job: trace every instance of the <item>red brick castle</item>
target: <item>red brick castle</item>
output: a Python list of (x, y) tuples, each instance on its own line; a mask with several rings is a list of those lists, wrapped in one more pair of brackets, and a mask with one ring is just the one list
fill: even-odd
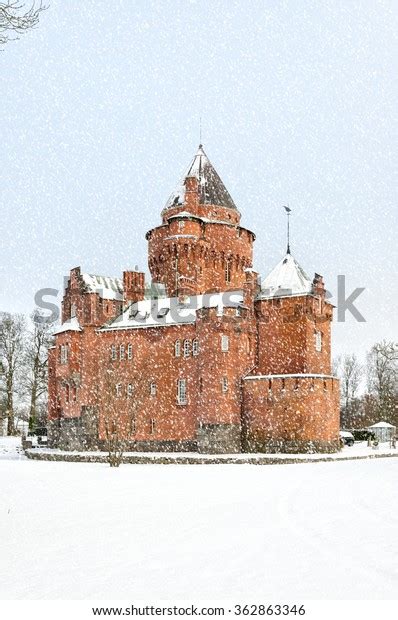
[(317, 274), (311, 280), (288, 251), (280, 262), (262, 282), (252, 267), (254, 233), (240, 225), (241, 215), (201, 145), (181, 182), (161, 213), (162, 223), (147, 233), (151, 283), (138, 271), (123, 271), (123, 279), (81, 273), (79, 266), (71, 270), (62, 305), (62, 323), (55, 333), (55, 345), (49, 352), (49, 444), (66, 449), (103, 448), (109, 434), (121, 432), (132, 450), (175, 451), (197, 451), (206, 453), (334, 451), (338, 449), (339, 415), (339, 384), (331, 372), (331, 335), (332, 305), (326, 300), (323, 279)]

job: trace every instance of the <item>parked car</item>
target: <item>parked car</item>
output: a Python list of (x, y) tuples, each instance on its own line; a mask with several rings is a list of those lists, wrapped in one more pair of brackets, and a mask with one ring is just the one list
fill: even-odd
[(345, 431), (340, 431), (339, 436), (340, 434), (340, 440), (342, 444), (342, 445), (353, 446), (354, 444), (354, 436), (351, 432)]

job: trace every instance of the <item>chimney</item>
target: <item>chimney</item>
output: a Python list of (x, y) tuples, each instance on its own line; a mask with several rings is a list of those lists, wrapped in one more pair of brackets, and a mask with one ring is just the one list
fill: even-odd
[(199, 201), (199, 188), (198, 179), (195, 177), (187, 177), (185, 180), (185, 209), (194, 213), (194, 215), (197, 211)]
[(144, 299), (145, 289), (145, 275), (143, 272), (133, 271), (123, 271), (123, 301), (125, 306), (128, 303), (134, 303), (140, 301)]
[(245, 268), (245, 281), (243, 289), (243, 305), (252, 310), (253, 308), (254, 300), (256, 296), (259, 291), (258, 278), (258, 273), (251, 268)]
[(315, 273), (313, 281), (313, 289), (314, 295), (319, 296), (322, 298), (326, 297), (325, 296), (325, 290), (324, 281), (322, 276), (316, 273)]

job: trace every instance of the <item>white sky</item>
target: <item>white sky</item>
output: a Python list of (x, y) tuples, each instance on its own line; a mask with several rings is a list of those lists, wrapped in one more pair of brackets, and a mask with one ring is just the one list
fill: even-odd
[(241, 211), (243, 224), (257, 233), (254, 267), (264, 276), (277, 264), (285, 248), (285, 220), (281, 204), (291, 204), (292, 251), (309, 275), (316, 271), (324, 275), (328, 289), (335, 292), (338, 273), (347, 275), (347, 290), (366, 287), (357, 304), (367, 323), (349, 320), (335, 325), (335, 352), (355, 351), (361, 354), (379, 338), (397, 338), (397, 198), (396, 159), (397, 129), (397, 2), (373, 0), (359, 2), (342, 0), (270, 1), (151, 1), (52, 0), (49, 10), (41, 16), (40, 28), (7, 45), (0, 54), (1, 76), (0, 121), (0, 310), (31, 312), (35, 290), (45, 287), (62, 288), (62, 276), (79, 264), (87, 272), (121, 276), (122, 270), (136, 265), (147, 269), (145, 231), (159, 223), (161, 209), (196, 150), (199, 140), (199, 116), (202, 120), (204, 148)]

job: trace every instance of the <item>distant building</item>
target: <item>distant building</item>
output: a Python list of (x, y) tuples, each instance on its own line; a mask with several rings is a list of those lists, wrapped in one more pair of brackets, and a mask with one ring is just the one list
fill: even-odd
[(374, 424), (368, 427), (367, 430), (373, 433), (376, 439), (381, 443), (390, 442), (392, 438), (396, 436), (396, 427), (384, 421), (379, 422)]
[(162, 223), (146, 234), (152, 283), (144, 282), (144, 273), (125, 270), (121, 279), (82, 273), (79, 267), (72, 269), (62, 303), (62, 325), (57, 329), (49, 363), (49, 444), (67, 449), (103, 447), (111, 410), (130, 422), (126, 426), (131, 450), (220, 452), (333, 451), (339, 447), (339, 385), (331, 370), (331, 337), (332, 305), (326, 300), (323, 278), (317, 274), (311, 280), (288, 251), (261, 284), (252, 264), (254, 233), (240, 224), (241, 215), (201, 145), (184, 177), (162, 211)]

